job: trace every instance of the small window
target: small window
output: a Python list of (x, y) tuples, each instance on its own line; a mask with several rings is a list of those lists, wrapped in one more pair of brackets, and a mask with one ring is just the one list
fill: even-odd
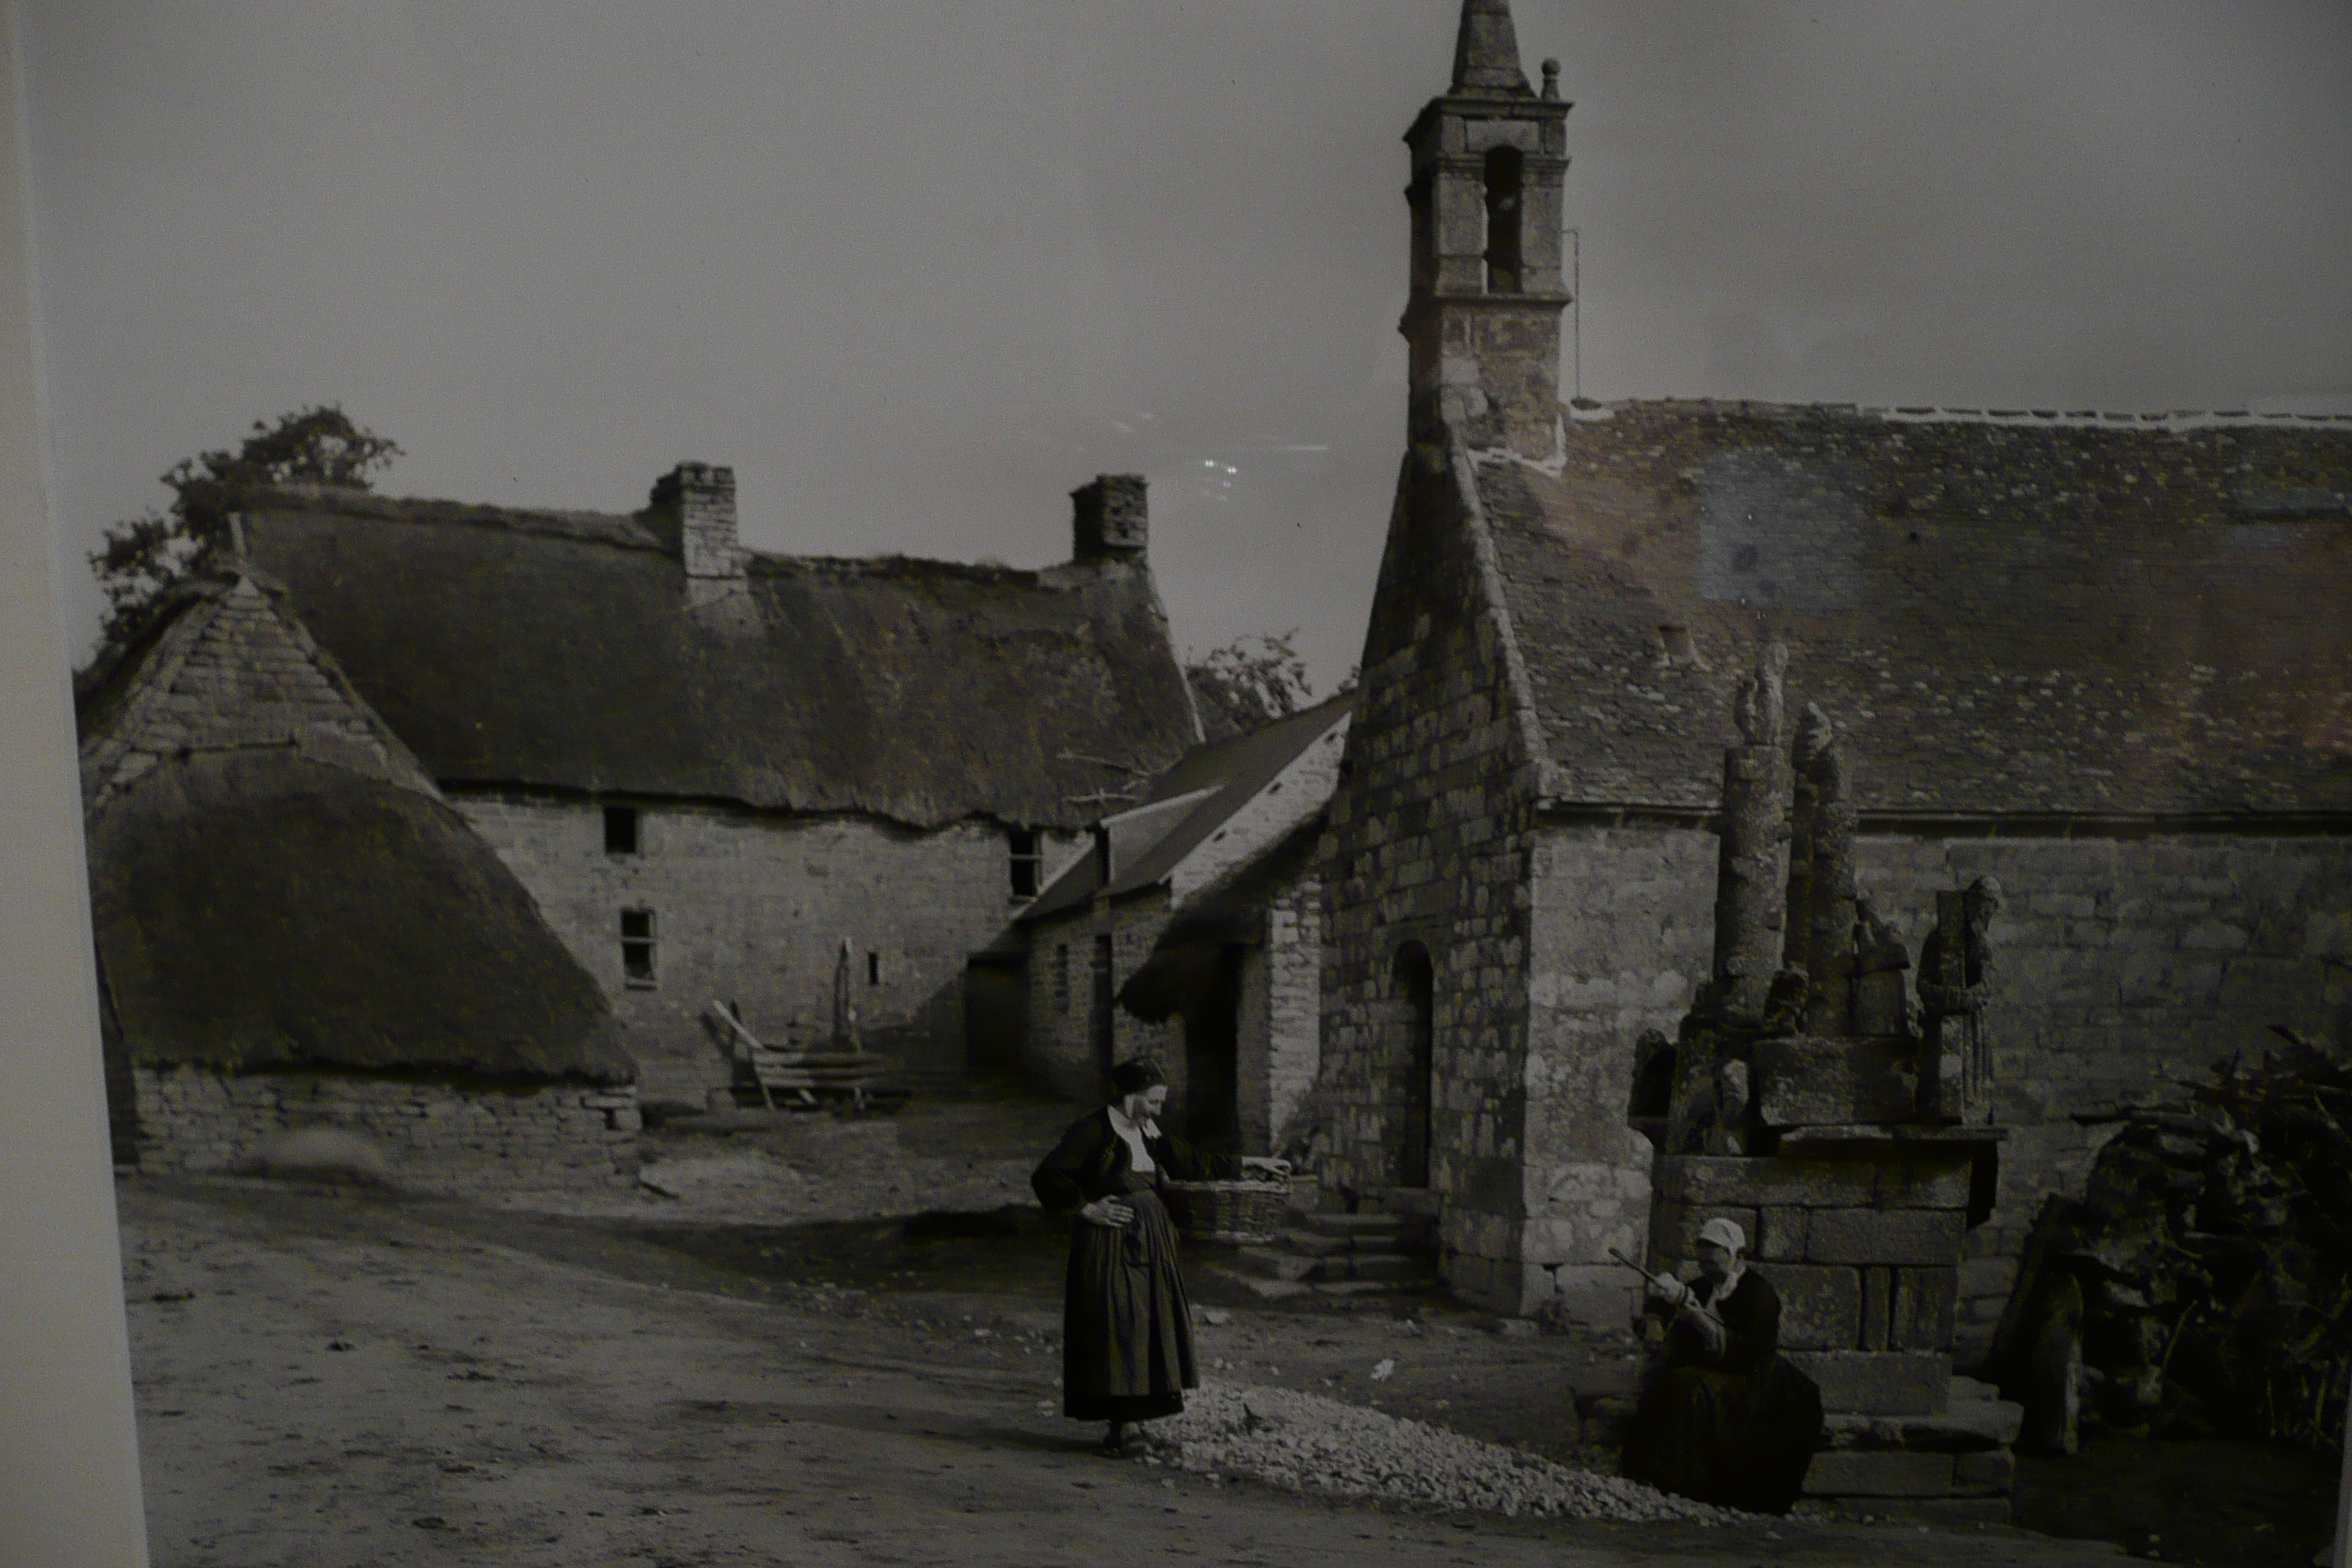
[(625, 985), (635, 988), (653, 988), (656, 984), (655, 923), (654, 912), (647, 910), (625, 910), (620, 912), (621, 946)]
[(625, 806), (607, 806), (604, 810), (604, 848), (608, 854), (635, 854), (639, 852), (639, 813), (637, 808)]
[(1013, 829), (1009, 832), (1009, 862), (1012, 897), (1017, 900), (1034, 899), (1040, 889), (1042, 862), (1039, 834), (1034, 830)]
[(1054, 985), (1054, 998), (1056, 1010), (1066, 1016), (1070, 1010), (1070, 950), (1067, 943), (1057, 945), (1055, 955)]
[(866, 956), (866, 979), (869, 986), (878, 986), (881, 983), (881, 970), (879, 954), (876, 952), (867, 952)]

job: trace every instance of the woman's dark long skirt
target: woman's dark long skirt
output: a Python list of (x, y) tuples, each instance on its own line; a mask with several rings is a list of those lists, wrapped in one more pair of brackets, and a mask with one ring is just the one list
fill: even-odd
[(1178, 1264), (1178, 1239), (1173, 1225), (1148, 1178), (1129, 1175), (1121, 1200), (1134, 1210), (1134, 1220), (1120, 1229), (1078, 1221), (1072, 1240), (1066, 1284), (1064, 1412), (1069, 1418), (1136, 1423), (1182, 1411), (1182, 1390), (1199, 1386), (1190, 1332), (1190, 1308)]
[(1819, 1392), (1810, 1380), (1777, 1357), (1762, 1373), (1742, 1374), (1684, 1364), (1654, 1372), (1643, 1391), (1625, 1454), (1624, 1473), (1664, 1490), (1706, 1503), (1760, 1513), (1785, 1514), (1800, 1495), (1822, 1418)]

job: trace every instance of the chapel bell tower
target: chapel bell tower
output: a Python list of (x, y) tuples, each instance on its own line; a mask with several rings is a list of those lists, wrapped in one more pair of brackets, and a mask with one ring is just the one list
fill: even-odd
[(1559, 448), (1559, 318), (1570, 299), (1562, 276), (1562, 186), (1567, 165), (1564, 121), (1571, 106), (1559, 98), (1559, 62), (1545, 60), (1541, 95), (1531, 90), (1522, 68), (1508, 0), (1464, 0), (1450, 89), (1426, 105), (1404, 137), (1412, 155), (1412, 259), (1410, 303), (1399, 327), (1410, 342), (1410, 436), (1414, 442), (1440, 442), (1444, 424), (1459, 428), (1474, 449), (1507, 448), (1540, 461)]

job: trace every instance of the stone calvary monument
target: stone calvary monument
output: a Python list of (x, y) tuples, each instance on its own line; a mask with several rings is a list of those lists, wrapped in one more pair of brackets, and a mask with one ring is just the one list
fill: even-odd
[(1712, 972), (1672, 1040), (1653, 1030), (1640, 1041), (1629, 1120), (1655, 1147), (1650, 1242), (1653, 1268), (1690, 1261), (1697, 1228), (1717, 1215), (1736, 1219), (1751, 1239), (1751, 1256), (1781, 1295), (1780, 1350), (1822, 1388), (1830, 1450), (1817, 1455), (1805, 1489), (1811, 1496), (1909, 1499), (1969, 1518), (2004, 1517), (2020, 1407), (1992, 1399), (1988, 1386), (1953, 1375), (1954, 1312), (1964, 1233), (1991, 1213), (2002, 1129), (1990, 1124), (1990, 1055), (1982, 1013), (2000, 889), (1990, 878), (1938, 896), (1936, 921), (1921, 951), (1916, 1005), (1906, 978), (1912, 963), (1897, 933), (1855, 890), (1856, 816), (1832, 726), (1818, 708), (1806, 708), (1790, 735), (1784, 710), (1785, 649), (1773, 644), (1740, 687), (1733, 709), (1740, 741), (1726, 752)]

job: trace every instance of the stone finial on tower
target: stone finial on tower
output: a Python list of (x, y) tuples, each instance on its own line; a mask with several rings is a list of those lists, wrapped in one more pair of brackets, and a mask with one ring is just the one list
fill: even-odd
[(1487, 94), (1529, 95), (1529, 89), (1521, 64), (1516, 32), (1507, 0), (1465, 0), (1460, 19), (1450, 92), (1459, 95)]
[(1104, 474), (1071, 492), (1073, 503), (1073, 559), (1081, 562), (1124, 561), (1142, 558), (1148, 547), (1148, 516), (1146, 479), (1136, 474)]

